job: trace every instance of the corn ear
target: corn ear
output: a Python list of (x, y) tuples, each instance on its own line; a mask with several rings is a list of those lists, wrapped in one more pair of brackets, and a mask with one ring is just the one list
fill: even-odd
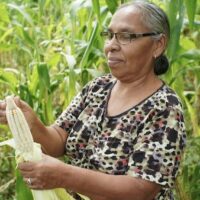
[[(6, 98), (6, 115), (8, 123), (8, 124), (13, 135), (14, 140), (15, 144), (16, 162), (19, 163), (25, 161), (32, 161), (36, 162), (42, 159), (42, 153), (40, 144), (34, 142), (34, 141), (27, 122), (21, 110), (16, 105), (12, 97), (13, 96), (9, 96), (7, 97)], [(63, 189), (59, 188), (60, 189), (44, 190), (32, 190), (32, 193), (34, 200), (74, 200), (74, 198), (65, 191), (67, 190)], [(58, 193), (62, 194), (63, 195), (58, 195)]]

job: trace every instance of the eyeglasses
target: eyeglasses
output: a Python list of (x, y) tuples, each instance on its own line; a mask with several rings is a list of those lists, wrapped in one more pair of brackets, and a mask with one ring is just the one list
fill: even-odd
[(124, 45), (129, 43), (133, 40), (137, 40), (135, 39), (142, 37), (153, 36), (161, 34), (162, 33), (157, 32), (141, 33), (137, 33), (121, 32), (115, 33), (108, 31), (104, 31), (99, 34), (101, 35), (103, 39), (104, 38), (106, 42), (110, 42), (108, 41), (112, 40), (112, 39), (114, 35), (118, 43)]

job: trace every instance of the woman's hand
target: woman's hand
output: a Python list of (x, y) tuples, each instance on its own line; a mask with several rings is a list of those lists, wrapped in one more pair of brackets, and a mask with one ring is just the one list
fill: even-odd
[(61, 166), (65, 163), (63, 163), (59, 160), (44, 154), (43, 153), (43, 157), (41, 161), (37, 162), (28, 162), (20, 163), (18, 166), (19, 170), (20, 170), (25, 182), (26, 182), (31, 189), (50, 189), (62, 187), (61, 179), (62, 173), (61, 169), (60, 171), (60, 166)]
[[(16, 104), (22, 111), (25, 116), (26, 119), (30, 128), (31, 129), (34, 125), (35, 120), (36, 122), (37, 117), (36, 115), (30, 106), (25, 102), (20, 99), (20, 97), (14, 97), (14, 100)], [(7, 124), (6, 113), (6, 102), (7, 101), (3, 100), (1, 101), (0, 102), (0, 124)]]

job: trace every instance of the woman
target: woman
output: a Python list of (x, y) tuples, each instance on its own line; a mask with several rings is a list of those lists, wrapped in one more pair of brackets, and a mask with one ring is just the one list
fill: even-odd
[[(47, 127), (43, 125), (27, 104), (17, 98), (15, 100), (21, 108), (27, 119), (35, 141), (41, 143), (45, 153), (41, 162), (35, 163), (23, 163), (18, 166), (25, 180), (30, 182), (29, 188), (36, 189), (65, 188), (75, 193), (81, 193), (93, 200), (150, 200), (173, 199), (172, 189), (176, 177), (182, 152), (185, 145), (185, 131), (181, 104), (177, 95), (157, 76), (166, 72), (168, 67), (167, 61), (163, 54), (166, 48), (170, 35), (169, 24), (165, 13), (154, 4), (144, 1), (135, 1), (132, 3), (123, 5), (114, 14), (107, 30), (101, 33), (105, 40), (105, 54), (112, 73), (96, 79), (85, 86), (81, 93), (77, 95), (70, 105), (60, 116), (53, 125)], [(66, 164), (54, 158), (66, 154), (69, 158), (70, 163)], [(1, 103), (1, 122), (6, 123), (4, 111), (6, 103)]]

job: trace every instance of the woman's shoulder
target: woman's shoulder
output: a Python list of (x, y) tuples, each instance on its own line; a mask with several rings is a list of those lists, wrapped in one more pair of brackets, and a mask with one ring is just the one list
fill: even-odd
[(166, 84), (164, 83), (162, 87), (158, 90), (155, 96), (157, 100), (158, 101), (162, 104), (166, 105), (166, 107), (170, 108), (170, 107), (174, 108), (175, 107), (182, 109), (182, 103), (180, 98), (176, 92), (176, 91)]
[(97, 77), (94, 79), (92, 81), (93, 84), (106, 85), (111, 82), (114, 83), (112, 82), (116, 79), (111, 75), (113, 74), (107, 73), (109, 74), (105, 74), (101, 76)]
[(90, 88), (90, 91), (91, 89), (94, 93), (95, 92), (100, 89), (108, 89), (112, 86), (116, 79), (110, 74), (107, 74), (103, 75), (94, 79), (88, 83)]

